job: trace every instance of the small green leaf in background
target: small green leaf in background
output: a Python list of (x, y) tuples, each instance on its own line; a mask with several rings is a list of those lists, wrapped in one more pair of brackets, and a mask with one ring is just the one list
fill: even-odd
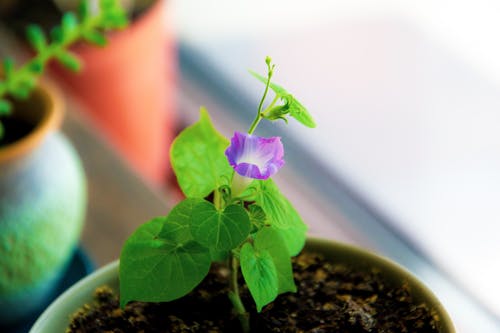
[(4, 100), (0, 99), (0, 116), (9, 115), (11, 111), (12, 106), (11, 105), (7, 100)]
[(84, 0), (80, 2), (78, 6), (77, 12), (82, 21), (84, 22), (88, 19), (89, 19), (91, 15), (91, 11), (90, 2), (89, 0)]
[(107, 41), (104, 35), (101, 33), (97, 31), (88, 31), (83, 34), (83, 38), (88, 42), (95, 44), (99, 46), (103, 46), (106, 45)]
[(54, 42), (60, 44), (62, 43), (64, 39), (64, 35), (62, 30), (60, 26), (55, 26), (57, 27), (52, 28), (51, 32), (50, 30), (50, 35), (53, 41)]
[(191, 240), (193, 240), (190, 229), (190, 225), (192, 220), (192, 215), (195, 207), (204, 201), (203, 199), (193, 198), (188, 198), (177, 204), (164, 219), (164, 223), (158, 235), (159, 237), (170, 241), (174, 241), (182, 244)]
[(288, 249), (283, 239), (278, 231), (268, 227), (265, 227), (258, 232), (255, 237), (254, 244), (256, 251), (261, 251), (265, 250), (268, 251), (272, 258), (275, 265), (278, 276), (278, 293), (293, 292), (297, 291), (293, 276), (292, 265)]
[(16, 98), (23, 99), (27, 98), (35, 85), (36, 85), (36, 78), (37, 78), (34, 74), (30, 73), (27, 73), (22, 79), (17, 82), (16, 83), (15, 90), (13, 90), (11, 94)]
[(3, 60), (3, 68), (6, 81), (7, 79), (8, 81), (11, 77), (14, 71), (14, 61), (12, 58), (8, 57)]
[(77, 33), (79, 32), (77, 31), (78, 25), (78, 21), (75, 14), (71, 12), (68, 12), (63, 15), (61, 22), (61, 25), (63, 33), (65, 37), (65, 39), (71, 39)]
[(258, 186), (255, 198), (255, 202), (264, 210), (267, 220), (271, 227), (278, 230), (280, 234), (283, 238), (291, 256), (297, 255), (302, 249), (306, 240), (307, 226), (293, 206), (280, 191), (272, 179), (258, 182)]
[(124, 27), (128, 22), (127, 16), (125, 11), (121, 6), (118, 0), (100, 0), (100, 7), (102, 15), (102, 24), (105, 29), (120, 28)]
[(69, 52), (65, 51), (60, 52), (56, 54), (56, 59), (63, 65), (69, 69), (75, 72), (79, 71), (80, 70), (82, 65), (80, 60), (74, 55)]
[(44, 62), (39, 59), (33, 59), (29, 64), (29, 69), (32, 73), (36, 74), (40, 74), (43, 72), (44, 68)]
[(41, 28), (38, 25), (34, 24), (30, 24), (26, 29), (26, 35), (28, 40), (36, 51), (40, 52), (46, 47), (47, 43), (45, 35)]
[(225, 149), (229, 146), (228, 140), (215, 130), (213, 126), (207, 111), (203, 107), (200, 111), (200, 118), (198, 122), (182, 131), (174, 141), (172, 145), (170, 154), (173, 168), (180, 186), (184, 194), (188, 197), (206, 197), (213, 191), (221, 186), (221, 176), (226, 176), (229, 180), (232, 170), (224, 154)]
[(130, 301), (160, 302), (174, 300), (187, 294), (199, 284), (208, 273), (211, 262), (209, 250), (193, 241), (181, 244), (156, 237), (162, 228), (163, 223), (162, 219), (154, 219), (142, 226), (125, 242), (120, 258), (120, 306), (124, 306)]
[(195, 207), (192, 217), (191, 230), (194, 240), (205, 246), (217, 251), (232, 250), (241, 244), (248, 236), (250, 232), (250, 221), (247, 213), (244, 208), (238, 205), (229, 205), (223, 211), (217, 210), (213, 204), (206, 200)]
[(249, 243), (245, 243), (241, 249), (240, 254), (240, 262), (242, 274), (252, 296), (256, 304), (257, 310), (259, 313), (264, 306), (273, 301), (278, 295), (278, 274), (271, 254), (265, 250), (258, 251)]

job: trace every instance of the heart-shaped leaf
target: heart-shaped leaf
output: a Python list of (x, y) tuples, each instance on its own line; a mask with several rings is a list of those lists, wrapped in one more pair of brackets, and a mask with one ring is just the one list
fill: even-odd
[(285, 242), (278, 231), (268, 227), (265, 227), (256, 234), (254, 242), (254, 246), (257, 251), (268, 251), (272, 258), (276, 268), (278, 279), (278, 292), (279, 294), (287, 292), (296, 292), (296, 286), (294, 281), (291, 260), (287, 246)]
[(242, 247), (240, 253), (240, 263), (243, 276), (257, 307), (257, 311), (260, 312), (263, 307), (274, 300), (278, 294), (278, 275), (272, 256), (268, 251), (264, 250), (257, 251), (250, 243), (245, 243)]
[(193, 212), (196, 206), (206, 201), (202, 199), (194, 198), (187, 198), (176, 205), (170, 212), (166, 218), (162, 228), (159, 233), (159, 237), (161, 238), (180, 243), (184, 243), (193, 239), (191, 232), (190, 226), (192, 219)]
[(305, 243), (306, 238), (307, 226), (292, 205), (280, 191), (271, 178), (267, 180), (255, 183), (255, 201), (264, 211), (266, 215), (267, 221), (271, 227), (278, 230), (289, 250), (289, 256), (296, 256), (302, 249)]
[(225, 149), (229, 146), (228, 140), (215, 130), (213, 126), (207, 111), (203, 107), (200, 111), (200, 121), (182, 131), (178, 137), (174, 140), (170, 153), (173, 168), (180, 186), (182, 190), (187, 197), (195, 197), (204, 198), (222, 185), (220, 177), (225, 176), (229, 180), (232, 170), (224, 154)]
[[(170, 301), (184, 296), (199, 284), (207, 274), (211, 263), (211, 258), (208, 249), (193, 241), (181, 244), (165, 239), (158, 238), (158, 234), (163, 226), (164, 219), (154, 219), (140, 227), (126, 242), (120, 257), (120, 303), (123, 308), (129, 301), (138, 301), (155, 302)], [(176, 237), (167, 237), (171, 240)]]
[(213, 204), (207, 201), (203, 201), (194, 208), (192, 216), (191, 228), (191, 232), (195, 240), (201, 244), (210, 248), (216, 251), (221, 251), (234, 249), (242, 243), (249, 235), (251, 224), (247, 213), (244, 208), (238, 205), (229, 205), (223, 211), (217, 210)]

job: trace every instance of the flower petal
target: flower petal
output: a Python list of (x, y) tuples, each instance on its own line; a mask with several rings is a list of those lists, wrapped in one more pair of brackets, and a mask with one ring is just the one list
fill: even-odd
[(284, 151), (283, 146), (279, 137), (267, 138), (236, 132), (232, 138), (230, 146), (226, 149), (225, 153), (230, 164), (239, 175), (246, 177), (257, 179), (267, 179), (276, 173), (285, 163), (283, 159)]

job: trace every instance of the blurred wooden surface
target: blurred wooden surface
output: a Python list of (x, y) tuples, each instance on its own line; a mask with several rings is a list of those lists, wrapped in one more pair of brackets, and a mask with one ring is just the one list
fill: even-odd
[(97, 265), (101, 266), (118, 258), (123, 244), (126, 239), (139, 225), (156, 216), (167, 214), (169, 206), (165, 195), (149, 186), (132, 170), (125, 163), (97, 133), (89, 124), (84, 115), (79, 113), (77, 105), (69, 104), (63, 128), (63, 132), (69, 137), (82, 159), (87, 178), (88, 188), (88, 207), (86, 221), (82, 237), (82, 244), (84, 248)]

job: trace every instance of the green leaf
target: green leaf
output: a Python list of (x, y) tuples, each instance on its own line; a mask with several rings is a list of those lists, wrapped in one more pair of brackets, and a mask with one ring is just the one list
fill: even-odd
[(238, 205), (229, 205), (223, 211), (217, 210), (213, 204), (206, 200), (195, 207), (192, 215), (191, 232), (195, 240), (201, 244), (217, 251), (231, 250), (239, 246), (249, 235), (251, 225), (248, 215), (244, 208)]
[(128, 24), (128, 20), (126, 16), (122, 13), (110, 13), (104, 17), (103, 25), (102, 28), (106, 29), (104, 30), (115, 29), (119, 29), (124, 27)]
[[(307, 225), (305, 225), (298, 214), (295, 210), (290, 210), (290, 218), (292, 219), (292, 224), (290, 228), (286, 229), (277, 229), (273, 227), (272, 228), (278, 230), (284, 241), (288, 249), (290, 256), (295, 256), (299, 254), (302, 250), (305, 244), (307, 236)], [(290, 206), (290, 209), (294, 208)]]
[(83, 34), (83, 38), (87, 41), (91, 43), (95, 44), (99, 46), (105, 46), (107, 43), (107, 41), (104, 35), (97, 31), (88, 31)]
[(268, 179), (269, 180), (258, 182), (260, 188), (256, 191), (255, 201), (257, 205), (261, 206), (267, 217), (268, 224), (280, 229), (286, 229), (290, 227), (291, 221), (289, 217), (285, 200), (286, 200), (272, 180)]
[(297, 255), (302, 249), (305, 243), (306, 238), (307, 226), (289, 201), (281, 193), (272, 179), (257, 182), (258, 186), (254, 200), (257, 204), (263, 208), (267, 218), (267, 223), (273, 228), (279, 231), (285, 242), (289, 250), (289, 254), (293, 256)]
[[(288, 93), (284, 88), (277, 84), (271, 82), (269, 86), (275, 93), (281, 96), (283, 95), (287, 95)], [(262, 76), (259, 74), (251, 70), (249, 70), (249, 73), (263, 83), (266, 84), (268, 80), (267, 77)]]
[(260, 228), (264, 226), (267, 218), (265, 213), (263, 209), (259, 206), (255, 204), (253, 204), (248, 207), (248, 216), (249, 214), (250, 221), (255, 227)]
[(257, 307), (257, 311), (260, 312), (264, 306), (273, 301), (278, 295), (278, 276), (272, 256), (267, 250), (262, 250), (258, 251), (249, 243), (245, 243), (241, 249), (240, 256), (240, 263), (243, 276)]
[(62, 31), (67, 40), (73, 37), (78, 27), (78, 21), (75, 14), (71, 12), (67, 12), (63, 15), (61, 23)]
[(214, 262), (224, 262), (228, 260), (230, 252), (228, 251), (217, 251), (213, 249), (210, 249), (210, 255), (213, 263)]
[(100, 10), (104, 12), (107, 12), (112, 11), (118, 6), (117, 4), (117, 0), (100, 0), (99, 4), (100, 6)]
[(0, 116), (10, 115), (11, 111), (12, 106), (10, 102), (4, 99), (0, 99)]
[(267, 250), (272, 258), (275, 265), (278, 277), (278, 292), (279, 294), (287, 292), (296, 292), (297, 290), (294, 280), (293, 275), (291, 260), (288, 249), (285, 242), (278, 231), (271, 228), (265, 227), (256, 234), (254, 242), (254, 246), (257, 251)]
[(56, 59), (63, 65), (69, 69), (75, 72), (79, 71), (81, 69), (82, 65), (80, 60), (74, 55), (69, 52), (62, 51), (57, 54), (56, 55)]
[[(285, 89), (279, 85), (271, 82), (269, 86), (275, 93), (283, 99), (288, 106), (289, 111), (291, 116), (304, 125), (308, 127), (312, 128), (316, 127), (316, 123), (305, 107), (298, 101)], [(255, 72), (250, 70), (249, 72), (257, 79), (267, 85), (267, 78), (264, 77)]]
[(37, 74), (41, 74), (43, 72), (44, 68), (44, 62), (40, 59), (34, 58), (29, 64), (29, 70), (33, 73)]
[(91, 13), (90, 0), (84, 0), (79, 3), (77, 11), (79, 16), (84, 23), (89, 17), (90, 19)]
[(47, 43), (45, 35), (43, 31), (40, 27), (40, 26), (34, 24), (30, 24), (26, 29), (26, 33), (28, 41), (30, 42), (33, 47), (37, 52), (41, 52), (45, 48)]
[(178, 182), (184, 194), (188, 197), (205, 197), (222, 185), (221, 177), (224, 176), (229, 179), (232, 172), (232, 170), (224, 154), (225, 149), (229, 146), (229, 141), (214, 129), (207, 111), (203, 108), (200, 109), (200, 120), (193, 125), (185, 129), (173, 142), (170, 153), (173, 169), (177, 177)]
[(4, 136), (5, 132), (4, 127), (1, 121), (0, 122), (0, 142), (1, 140)]
[(62, 43), (64, 39), (64, 35), (62, 30), (61, 27), (57, 26), (50, 31), (51, 38), (56, 44), (60, 44)]
[(128, 23), (127, 15), (125, 11), (117, 0), (101, 0), (100, 5), (102, 16), (102, 26), (104, 29), (121, 28), (127, 25)]
[(14, 72), (14, 61), (12, 58), (8, 57), (3, 60), (3, 67), (6, 81), (7, 80), (9, 80)]
[(177, 204), (164, 219), (164, 224), (158, 235), (161, 238), (183, 244), (193, 239), (190, 229), (190, 225), (192, 220), (192, 215), (195, 207), (204, 201), (203, 199), (195, 198), (188, 198)]
[(120, 281), (120, 306), (124, 306), (130, 301), (160, 302), (173, 300), (184, 296), (197, 286), (208, 273), (211, 261), (208, 249), (192, 241), (185, 244), (181, 244), (156, 237), (163, 225), (161, 219), (154, 219), (140, 227), (126, 242), (121, 253), (119, 277)]
[(18, 81), (11, 91), (12, 96), (19, 99), (25, 99), (30, 96), (29, 95), (36, 84), (36, 80), (37, 78), (34, 74), (28, 73), (26, 73), (24, 77)]
[(300, 102), (296, 100), (293, 96), (289, 95), (288, 97), (292, 100), (289, 103), (289, 111), (291, 116), (304, 125), (310, 128), (315, 128), (316, 124), (314, 120), (307, 110)]

